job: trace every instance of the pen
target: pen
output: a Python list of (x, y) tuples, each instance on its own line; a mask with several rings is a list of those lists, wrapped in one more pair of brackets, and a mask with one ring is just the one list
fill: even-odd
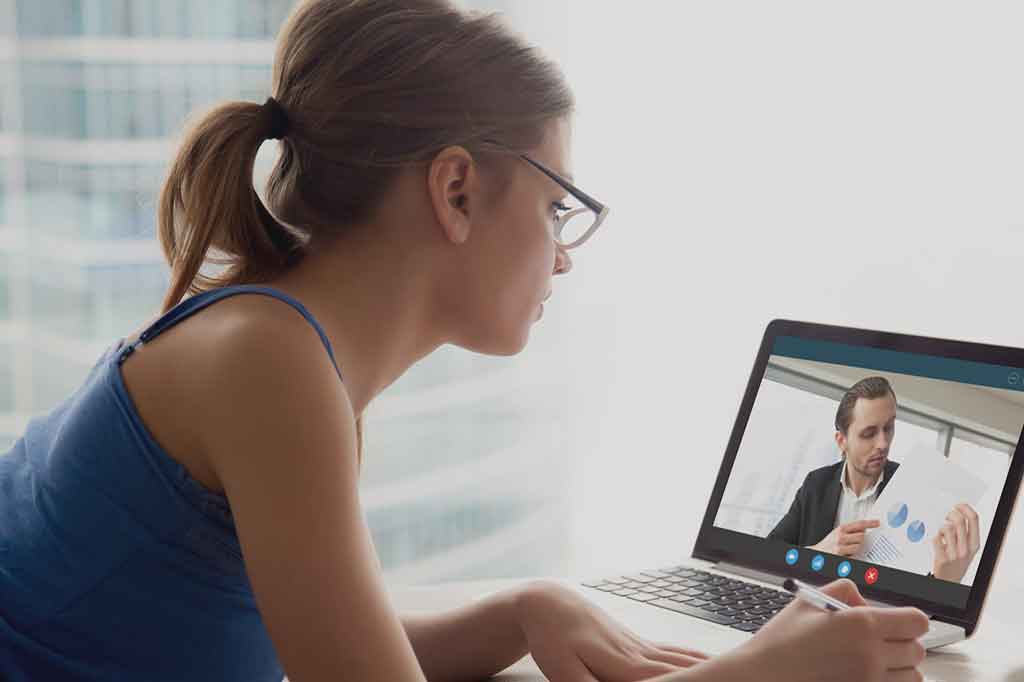
[(783, 582), (783, 587), (800, 599), (823, 610), (832, 611), (845, 610), (852, 607), (828, 595), (809, 585), (792, 578), (788, 578)]

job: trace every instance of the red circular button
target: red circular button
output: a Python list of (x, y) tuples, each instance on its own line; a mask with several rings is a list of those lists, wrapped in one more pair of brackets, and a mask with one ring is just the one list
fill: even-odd
[(878, 579), (878, 569), (874, 567), (869, 567), (865, 573), (864, 578), (867, 584), (874, 584)]

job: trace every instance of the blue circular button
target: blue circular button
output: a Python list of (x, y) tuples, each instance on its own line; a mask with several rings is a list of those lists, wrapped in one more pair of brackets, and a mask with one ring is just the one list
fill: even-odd
[(825, 560), (822, 555), (818, 554), (813, 557), (811, 564), (811, 568), (815, 571), (820, 571), (824, 568)]
[(786, 563), (790, 565), (794, 565), (797, 563), (799, 556), (798, 550), (790, 548), (787, 552), (785, 556)]
[(852, 570), (852, 567), (849, 561), (842, 561), (837, 568), (837, 573), (840, 577), (844, 578), (849, 576)]

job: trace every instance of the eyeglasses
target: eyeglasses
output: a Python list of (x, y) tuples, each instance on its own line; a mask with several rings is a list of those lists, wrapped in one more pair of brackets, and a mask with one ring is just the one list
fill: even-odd
[(568, 206), (563, 203), (555, 207), (562, 212), (555, 216), (555, 241), (565, 250), (579, 247), (590, 238), (608, 215), (610, 208), (582, 191), (562, 176), (525, 154), (518, 154), (521, 158), (550, 178), (569, 193), (581, 206)]
[[(556, 207), (560, 212), (555, 218), (555, 242), (564, 249), (574, 249), (590, 238), (608, 215), (610, 208), (585, 192), (540, 162), (532, 159), (525, 154), (517, 154), (520, 158), (553, 180), (572, 197), (582, 205), (578, 206), (569, 206), (562, 202)], [(506, 151), (512, 151), (496, 140), (484, 140), (488, 143), (502, 148)]]

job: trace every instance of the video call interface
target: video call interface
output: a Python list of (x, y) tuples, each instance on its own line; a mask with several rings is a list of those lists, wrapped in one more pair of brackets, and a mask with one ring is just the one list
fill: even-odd
[(763, 547), (778, 554), (779, 568), (828, 580), (842, 578), (908, 596), (922, 596), (960, 608), (966, 604), (1024, 422), (1024, 371), (1004, 366), (785, 336), (776, 339), (715, 518), (714, 526), (767, 540)]

